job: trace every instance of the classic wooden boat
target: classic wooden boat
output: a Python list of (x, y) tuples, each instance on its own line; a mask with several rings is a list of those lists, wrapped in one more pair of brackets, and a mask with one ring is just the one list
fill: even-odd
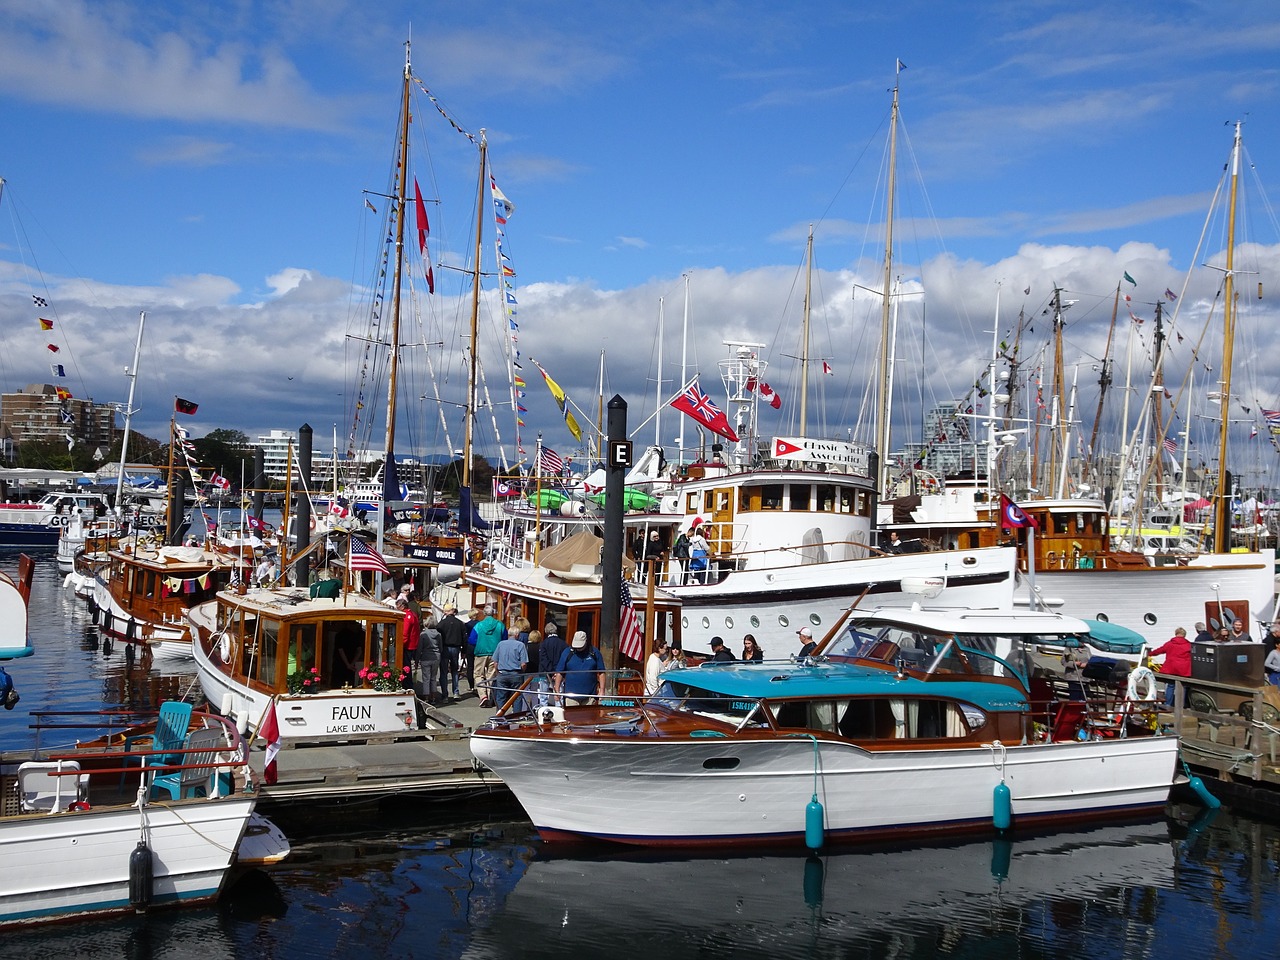
[(284, 587), (272, 589), (225, 590), (187, 612), (194, 636), (194, 654), (201, 686), (209, 702), (255, 731), (261, 725), (269, 704), (275, 699), (281, 740), (341, 739), (418, 730), (414, 691), (402, 688), (402, 612), (354, 593), (335, 594), (332, 598), (311, 596), (309, 589)]
[(471, 735), (472, 753), (510, 787), (545, 839), (594, 839), (641, 845), (720, 846), (835, 842), (917, 835), (984, 832), (1158, 813), (1166, 802), (1176, 770), (1178, 739), (1157, 732), (1154, 701), (1092, 703), (1034, 700), (1026, 644), (1039, 639), (1084, 635), (1084, 622), (1055, 614), (909, 608), (877, 610), (854, 618), (824, 656), (755, 663), (713, 663), (667, 671), (656, 697), (617, 697), (586, 707), (539, 706), (526, 715), (496, 717)]
[(109, 564), (97, 571), (90, 605), (94, 620), (107, 635), (133, 643), (145, 645), (156, 659), (190, 659), (192, 655), (190, 635), (185, 615), (189, 608), (207, 600), (228, 584), (240, 569), (244, 577), (250, 573), (239, 554), (225, 554), (198, 546), (162, 546), (147, 538), (139, 538), (109, 553)]

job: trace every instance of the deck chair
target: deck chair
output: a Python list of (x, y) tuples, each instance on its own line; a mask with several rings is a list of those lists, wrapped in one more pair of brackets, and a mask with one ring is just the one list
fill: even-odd
[(46, 812), (52, 814), (64, 811), (87, 794), (88, 774), (81, 774), (79, 764), (73, 760), (52, 762), (27, 762), (20, 765), (17, 772), (17, 787), (21, 810), (25, 812)]
[[(129, 757), (123, 761), (122, 766), (138, 765), (143, 768), (176, 763), (170, 756), (171, 752), (182, 748), (192, 713), (192, 704), (182, 701), (166, 701), (161, 704), (158, 718), (153, 732), (125, 738), (124, 747), (125, 752), (133, 751), (138, 744), (149, 744), (153, 749), (144, 756), (137, 758)], [(129, 773), (121, 773), (121, 786)]]
[(1209, 737), (1212, 742), (1217, 742), (1219, 731), (1224, 722), (1222, 718), (1228, 716), (1225, 712), (1218, 709), (1217, 705), (1209, 695), (1202, 690), (1191, 690), (1187, 695), (1187, 704), (1190, 710), (1196, 714), (1196, 737), (1200, 736), (1201, 727), (1209, 727)]
[(216, 771), (215, 763), (218, 754), (227, 747), (223, 731), (215, 728), (204, 728), (193, 732), (183, 741), (183, 749), (194, 752), (173, 755), (169, 763), (186, 768), (166, 773), (155, 773), (151, 781), (150, 793), (155, 800), (160, 793), (167, 793), (170, 799), (178, 800), (193, 796), (206, 796)]
[(1052, 729), (1050, 733), (1050, 741), (1057, 742), (1075, 740), (1087, 720), (1086, 703), (1079, 701), (1064, 701), (1059, 704), (1054, 719)]

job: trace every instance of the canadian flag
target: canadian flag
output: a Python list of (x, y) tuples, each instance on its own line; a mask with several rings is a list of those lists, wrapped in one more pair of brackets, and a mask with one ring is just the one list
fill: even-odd
[(281, 740), (276, 713), (274, 697), (269, 704), (265, 718), (259, 730), (259, 735), (266, 743), (264, 770), (264, 784), (271, 785), (277, 783), (277, 756), (281, 747)]
[(229, 490), (231, 486), (230, 481), (218, 474), (214, 473), (210, 482), (215, 486), (223, 490)]
[(827, 361), (823, 359), (822, 363), (823, 371), (824, 375), (833, 375), (834, 373), (833, 369)]
[(761, 400), (767, 403), (774, 409), (780, 409), (782, 401), (779, 395), (766, 382), (758, 381), (756, 377), (752, 377), (747, 379), (746, 386), (747, 390), (757, 392)]

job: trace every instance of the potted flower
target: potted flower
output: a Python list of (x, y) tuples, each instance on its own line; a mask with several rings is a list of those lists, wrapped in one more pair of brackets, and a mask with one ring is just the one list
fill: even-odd
[(361, 669), (358, 675), (361, 680), (371, 686), (376, 692), (393, 692), (399, 690), (406, 684), (410, 671), (409, 667), (398, 668), (384, 661), (379, 664), (368, 666)]
[(308, 669), (299, 669), (288, 674), (287, 679), (288, 692), (293, 695), (314, 693), (319, 690), (321, 678), (318, 668), (313, 666)]

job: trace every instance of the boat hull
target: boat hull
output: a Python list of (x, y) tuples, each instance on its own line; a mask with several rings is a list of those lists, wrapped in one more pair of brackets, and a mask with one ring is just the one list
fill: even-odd
[(844, 741), (801, 738), (732, 739), (720, 736), (688, 739), (553, 734), (535, 728), (529, 733), (481, 728), (472, 735), (472, 753), (508, 785), (545, 839), (603, 840), (650, 846), (719, 846), (797, 844), (805, 838), (807, 808), (815, 797), (822, 806), (825, 841), (830, 842), (993, 831), (993, 791), (1003, 781), (1011, 791), (1014, 826), (1051, 825), (1158, 812), (1167, 800), (1177, 762), (1177, 738), (1153, 737), (1001, 747), (987, 744), (964, 748), (869, 751)]
[[(1036, 571), (1036, 590), (1047, 606), (1080, 618), (1102, 619), (1142, 634), (1151, 646), (1163, 644), (1180, 625), (1193, 635), (1195, 623), (1210, 620), (1215, 602), (1247, 601), (1253, 625), (1270, 623), (1275, 611), (1275, 551), (1269, 549), (1231, 561), (1231, 554), (1196, 558), (1190, 565), (1128, 569)], [(1030, 603), (1025, 577), (1014, 600), (1021, 605)]]
[(206, 802), (148, 805), (142, 813), (134, 807), (101, 808), (55, 816), (36, 814), (0, 819), (0, 849), (4, 849), (5, 867), (0, 873), (0, 926), (133, 911), (130, 901), (130, 859), (142, 834), (152, 855), (153, 882), (151, 902), (153, 906), (187, 905), (214, 900), (223, 886), (257, 798), (253, 795)]

